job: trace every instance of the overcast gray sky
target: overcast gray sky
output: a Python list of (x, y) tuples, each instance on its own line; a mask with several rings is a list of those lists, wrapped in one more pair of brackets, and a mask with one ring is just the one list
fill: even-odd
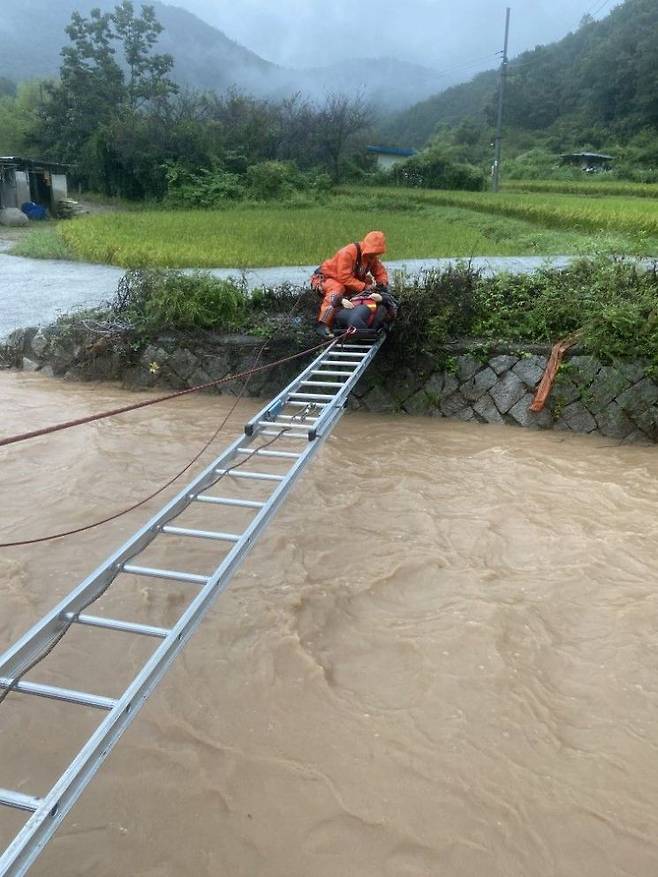
[(373, 57), (392, 56), (439, 70), (451, 70), (450, 81), (470, 78), (470, 74), (497, 64), (494, 53), (502, 47), (505, 7), (512, 5), (511, 55), (539, 44), (554, 41), (576, 28), (583, 14), (601, 9), (597, 17), (605, 15), (619, 0), (532, 0), (416, 0), (369, 0), (365, 3), (354, 0), (167, 0), (195, 13), (236, 40), (269, 60), (287, 66), (324, 66), (350, 56)]

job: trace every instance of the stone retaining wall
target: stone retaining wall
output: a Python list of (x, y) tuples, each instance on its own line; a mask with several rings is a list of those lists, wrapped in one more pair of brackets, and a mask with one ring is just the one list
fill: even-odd
[(538, 414), (528, 411), (536, 386), (542, 376), (548, 360), (548, 350), (545, 355), (523, 352), (500, 354), (489, 357), (463, 353), (451, 358), (448, 368), (432, 371), (421, 380), (417, 371), (407, 370), (393, 380), (374, 369), (366, 375), (354, 394), (353, 406), (372, 411), (403, 411), (409, 414), (440, 416), (485, 423), (503, 423), (538, 429), (558, 429), (584, 433), (597, 433), (617, 439), (631, 441), (658, 441), (658, 384), (640, 363), (604, 364), (587, 355), (574, 355), (564, 362), (544, 410)]
[[(564, 362), (544, 411), (534, 414), (528, 410), (536, 386), (547, 364), (549, 348), (524, 351), (501, 347), (489, 354), (468, 352), (463, 346), (444, 350), (438, 358), (425, 357), (401, 368), (383, 351), (356, 389), (349, 403), (352, 408), (376, 412), (439, 416), (474, 422), (508, 424), (537, 429), (558, 429), (584, 433), (597, 433), (623, 441), (658, 441), (658, 384), (644, 364), (628, 362), (605, 364), (579, 351)], [(262, 339), (249, 336), (203, 335), (188, 339), (164, 337), (138, 351), (107, 341), (77, 326), (61, 328), (17, 330), (0, 349), (0, 361), (7, 366), (35, 370), (72, 380), (120, 380), (128, 389), (181, 388), (207, 383), (253, 366), (256, 352), (262, 347)], [(300, 370), (300, 359), (256, 376), (249, 382), (248, 395), (267, 398), (276, 394)], [(260, 362), (274, 361), (314, 343), (310, 338), (287, 339), (269, 344)], [(223, 392), (237, 393), (241, 385), (235, 382), (221, 386)], [(484, 350), (484, 345), (469, 341), (470, 350)]]

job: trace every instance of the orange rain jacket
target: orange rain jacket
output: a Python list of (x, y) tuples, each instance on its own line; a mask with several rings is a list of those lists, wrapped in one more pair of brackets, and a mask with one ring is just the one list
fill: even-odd
[(351, 243), (342, 248), (331, 258), (322, 263), (319, 270), (325, 280), (332, 280), (343, 286), (348, 294), (361, 293), (369, 283), (367, 279), (370, 274), (376, 283), (382, 285), (388, 285), (388, 274), (385, 268), (377, 257), (386, 251), (386, 242), (384, 234), (379, 231), (372, 231), (366, 235), (361, 244), (361, 266), (357, 264), (358, 251), (355, 244)]

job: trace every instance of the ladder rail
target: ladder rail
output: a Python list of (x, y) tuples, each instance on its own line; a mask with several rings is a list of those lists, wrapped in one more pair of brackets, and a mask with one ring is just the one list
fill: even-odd
[[(31, 815), (0, 857), (0, 876), (17, 877), (26, 873), (148, 698), (217, 598), (228, 586), (233, 576), (310, 461), (317, 453), (344, 412), (347, 396), (384, 341), (379, 337), (364, 358), (309, 430), (309, 440), (295, 459), (285, 458), (290, 467), (283, 479), (272, 482), (273, 490), (263, 504), (253, 503), (254, 517), (210, 576), (188, 576), (197, 580), (198, 591), (174, 625), (167, 629), (142, 626), (155, 637), (156, 648), (122, 694), (107, 704), (105, 716), (48, 793), (39, 799), (5, 790), (0, 803), (10, 803), (11, 797)], [(20, 676), (74, 622), (75, 618), (109, 587), (116, 576), (138, 554), (162, 531), (163, 526), (176, 517), (222, 477), (217, 471), (230, 475), (229, 459), (244, 461), (250, 459), (241, 455), (260, 434), (258, 421), (265, 421), (273, 406), (270, 402), (249, 422), (255, 427), (246, 435), (242, 434), (194, 480), (182, 490), (76, 588), (0, 657), (0, 678), (5, 683)], [(288, 398), (298, 386), (302, 375), (309, 374), (336, 344), (330, 346), (276, 398), (280, 401)], [(130, 623), (119, 623), (114, 628), (129, 631)], [(98, 619), (83, 616), (84, 620), (93, 625)], [(15, 690), (20, 694), (21, 684)]]
[[(371, 348), (364, 356), (349, 378), (338, 391), (335, 397), (334, 407), (343, 408), (347, 403), (349, 395), (376, 355), (385, 338), (380, 338), (372, 344)], [(313, 440), (335, 426), (335, 419), (332, 415), (331, 409), (324, 409), (317, 420), (309, 430), (309, 440)]]
[[(47, 637), (53, 643), (69, 623), (65, 616), (85, 609), (89, 601), (97, 599), (112, 582), (123, 566), (150, 543), (157, 534), (157, 528), (165, 525), (184, 511), (192, 500), (192, 494), (202, 493), (219, 479), (216, 470), (222, 468), (248, 440), (256, 437), (257, 433), (252, 431), (235, 439), (204, 471), (185, 487), (117, 550), (88, 576), (76, 589), (65, 596), (59, 604), (31, 628), (12, 646), (0, 655), (0, 677), (14, 677), (20, 675), (44, 649), (43, 639), (36, 652), (31, 646), (37, 638)], [(337, 341), (328, 347), (290, 384), (273, 401), (284, 399), (293, 392), (300, 379), (320, 363), (328, 351), (333, 350)], [(248, 423), (253, 424), (260, 420), (265, 420), (274, 403), (270, 401)]]
[(261, 412), (250, 419), (245, 427), (245, 434), (250, 437), (257, 425), (258, 420), (267, 420), (267, 415), (277, 411), (282, 407), (284, 402), (288, 395), (302, 383), (304, 379), (310, 376), (313, 370), (319, 366), (329, 351), (333, 351), (340, 342), (336, 339), (322, 351), (318, 357), (311, 363), (286, 387), (269, 402)]

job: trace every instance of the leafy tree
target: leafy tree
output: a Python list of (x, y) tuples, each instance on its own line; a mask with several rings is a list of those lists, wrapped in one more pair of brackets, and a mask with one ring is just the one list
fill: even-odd
[(70, 44), (63, 48), (59, 83), (48, 87), (46, 99), (40, 109), (41, 125), (35, 139), (43, 151), (70, 161), (76, 161), (86, 145), (105, 125), (109, 125), (128, 108), (134, 110), (140, 104), (165, 98), (176, 91), (176, 87), (166, 76), (174, 63), (170, 55), (150, 54), (161, 28), (154, 16), (153, 7), (143, 6), (141, 16), (136, 16), (131, 0), (125, 0), (110, 14), (93, 8), (88, 19), (75, 11), (67, 28)]
[(157, 20), (152, 6), (142, 6), (142, 15), (136, 17), (133, 4), (130, 0), (124, 0), (116, 7), (112, 16), (116, 37), (122, 45), (123, 57), (128, 69), (129, 76), (126, 85), (129, 104), (133, 109), (143, 102), (167, 97), (177, 91), (177, 87), (168, 77), (174, 62), (170, 54), (152, 54), (152, 50), (163, 28)]
[(0, 96), (0, 155), (19, 155), (28, 150), (31, 137), (37, 121), (37, 110), (43, 94), (43, 83), (36, 80), (23, 82), (18, 86), (15, 96), (8, 95)]
[(334, 94), (327, 97), (316, 118), (317, 141), (321, 151), (327, 158), (333, 177), (336, 181), (340, 179), (343, 163), (350, 149), (358, 139), (364, 140), (364, 135), (373, 128), (373, 114), (371, 109), (362, 97), (351, 98), (345, 95)]
[(249, 96), (232, 89), (224, 96), (211, 95), (207, 97), (207, 116), (209, 124), (214, 128), (215, 145), (224, 157), (227, 168), (232, 172), (243, 173), (250, 164), (277, 158), (277, 143), (282, 129), (277, 107), (267, 101)]

